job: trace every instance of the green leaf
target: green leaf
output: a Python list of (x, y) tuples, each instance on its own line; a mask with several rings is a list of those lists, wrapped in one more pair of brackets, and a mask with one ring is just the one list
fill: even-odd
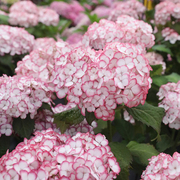
[(119, 163), (119, 164), (122, 169), (130, 166), (130, 164), (132, 160), (131, 152), (129, 150), (126, 146), (125, 144), (117, 142), (112, 142), (110, 143), (109, 144), (110, 148), (111, 146), (111, 150)]
[(173, 55), (170, 49), (168, 48), (164, 45), (155, 45), (151, 48), (155, 51), (158, 51), (167, 53)]
[(133, 139), (134, 135), (134, 128), (132, 124), (121, 118), (120, 113), (117, 111), (116, 110), (115, 118), (113, 122), (114, 125), (119, 133), (124, 139), (129, 141)]
[(160, 64), (156, 65), (151, 65), (151, 66), (153, 70), (154, 71), (150, 71), (150, 76), (152, 77), (157, 75), (161, 75), (162, 73), (162, 65)]
[[(81, 113), (81, 111), (77, 106), (73, 108), (62, 112), (57, 114), (54, 114), (54, 122), (57, 126), (58, 127), (64, 131), (67, 130), (64, 128), (68, 128), (71, 125), (75, 125), (81, 123), (84, 119), (85, 118)], [(65, 123), (61, 123), (58, 121), (61, 121)], [(63, 128), (62, 128), (59, 126), (63, 125)]]
[(152, 79), (154, 84), (158, 86), (159, 87), (164, 84), (167, 84), (168, 82), (167, 78), (164, 76), (153, 76)]
[(0, 24), (4, 24), (8, 25), (9, 17), (10, 16), (2, 15), (0, 13)]
[(97, 122), (97, 126), (94, 130), (94, 133), (97, 134), (102, 132), (102, 130), (107, 128), (107, 122), (102, 120), (103, 119), (99, 119)]
[(58, 27), (59, 26), (61, 28), (59, 32), (61, 35), (64, 31), (64, 30), (70, 26), (72, 22), (69, 20), (64, 19), (60, 20)]
[(15, 66), (13, 63), (12, 58), (12, 56), (8, 55), (4, 55), (6, 56), (0, 56), (0, 63), (7, 66), (12, 70), (14, 70)]
[(20, 137), (29, 139), (34, 129), (35, 124), (34, 120), (30, 118), (30, 115), (26, 115), (28, 116), (24, 119), (18, 118), (14, 118), (13, 121), (13, 129)]
[(97, 120), (94, 114), (94, 112), (88, 112), (86, 108), (85, 115), (85, 117), (89, 125), (91, 125), (91, 123), (95, 120)]
[(6, 136), (3, 134), (2, 136), (1, 134), (0, 141), (0, 157), (6, 153), (7, 149), (9, 149), (10, 145), (11, 136)]
[(66, 124), (66, 122), (62, 121), (58, 121), (54, 122), (59, 129), (60, 127), (61, 134), (65, 134), (64, 133), (66, 130), (67, 129), (70, 127), (70, 124)]
[(180, 79), (180, 75), (176, 73), (173, 72), (173, 73), (164, 77), (170, 82), (172, 82), (177, 83)]
[(128, 180), (129, 178), (129, 168), (127, 167), (125, 168), (121, 168), (121, 170), (119, 174), (116, 179), (117, 180)]
[(173, 146), (174, 144), (170, 137), (166, 134), (162, 134), (164, 135), (161, 135), (161, 139), (158, 143), (157, 141), (156, 147), (158, 151), (163, 152), (167, 149)]
[(127, 147), (133, 156), (135, 156), (138, 160), (138, 162), (139, 164), (148, 165), (149, 161), (148, 163), (148, 159), (152, 157), (152, 156), (156, 156), (160, 153), (151, 145), (142, 143), (138, 143), (134, 141), (130, 141), (127, 146)]
[(46, 109), (52, 112), (53, 112), (50, 105), (48, 103), (44, 103), (43, 101), (41, 108), (40, 106), (40, 109)]
[(145, 12), (146, 18), (147, 21), (151, 21), (149, 20), (154, 19), (155, 9), (151, 10)]
[(164, 109), (160, 107), (156, 107), (151, 105), (146, 102), (144, 103), (146, 104), (142, 105), (141, 104), (136, 107), (128, 108), (127, 106), (126, 109), (131, 116), (132, 114), (132, 116), (135, 120), (140, 121), (148, 126), (150, 126), (155, 129), (158, 133), (158, 134), (160, 133), (162, 118), (163, 118), (165, 114), (165, 110)]

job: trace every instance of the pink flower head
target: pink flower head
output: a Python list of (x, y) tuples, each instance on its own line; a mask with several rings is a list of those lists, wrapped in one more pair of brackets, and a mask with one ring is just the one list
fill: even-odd
[(152, 27), (148, 24), (143, 21), (137, 20), (132, 17), (125, 15), (121, 15), (123, 16), (118, 17), (116, 23), (103, 19), (98, 23), (96, 23), (96, 22), (89, 26), (88, 30), (84, 35), (82, 42), (85, 46), (89, 46), (95, 49), (103, 49), (106, 43), (113, 42), (118, 42), (135, 44), (139, 46), (142, 46), (142, 48), (150, 48), (154, 45), (154, 41), (155, 37), (154, 38)]
[(57, 26), (59, 22), (59, 15), (56, 13), (57, 12), (51, 9), (45, 8), (40, 7), (42, 8), (39, 8), (38, 14), (38, 18), (39, 22), (40, 22), (48, 26), (53, 25), (53, 26)]
[(44, 37), (46, 38), (39, 38), (35, 39), (33, 50), (38, 49), (44, 49), (49, 45), (53, 46), (54, 44), (55, 46), (56, 41), (52, 38), (48, 38)]
[(66, 40), (67, 43), (68, 41), (68, 43), (73, 45), (76, 44), (80, 43), (82, 39), (83, 35), (77, 33), (73, 33), (73, 34), (69, 36)]
[(179, 129), (180, 129), (180, 117), (179, 115), (180, 111), (179, 107), (179, 103), (180, 93), (179, 95), (180, 87), (180, 81), (177, 83), (169, 83), (161, 86), (158, 93), (156, 94), (159, 96), (159, 100), (163, 100), (159, 103), (159, 107), (163, 107), (164, 108), (166, 113), (163, 119), (163, 123), (166, 124), (168, 124), (170, 128)]
[(99, 180), (104, 179), (109, 179), (111, 180), (116, 178), (120, 171), (119, 165), (111, 151), (107, 140), (104, 135), (100, 134), (94, 135), (87, 133), (78, 133), (71, 138), (70, 136), (66, 135), (60, 135), (52, 130), (53, 129), (49, 129), (41, 132), (36, 132), (34, 137), (29, 140), (26, 139), (21, 143), (10, 153), (7, 152), (0, 160), (0, 177), (4, 178), (8, 177), (10, 179), (14, 178), (19, 179), (44, 180), (51, 179), (95, 179)]
[(0, 25), (0, 39), (1, 43), (0, 50), (0, 55), (3, 55), (7, 53), (10, 53), (10, 55), (21, 54), (23, 54), (31, 51), (33, 47), (34, 41), (34, 37), (25, 30), (23, 28), (13, 27), (5, 25)]
[(171, 16), (174, 8), (175, 6), (175, 4), (174, 3), (169, 1), (164, 1), (166, 2), (162, 2), (156, 5), (155, 10), (155, 22), (158, 26), (158, 24), (165, 25), (166, 23), (167, 22), (171, 20)]
[(177, 32), (172, 29), (171, 30), (168, 26), (167, 28), (163, 29), (161, 33), (162, 33), (162, 35), (165, 39), (163, 40), (168, 41), (170, 41), (171, 44), (175, 44), (176, 42), (176, 41), (180, 40), (180, 36)]
[(26, 12), (20, 11), (12, 11), (11, 13), (10, 11), (9, 18), (9, 23), (12, 25), (17, 25), (22, 26), (28, 28), (26, 27), (35, 26), (38, 24), (38, 16), (35, 14), (30, 14)]
[(161, 153), (157, 156), (152, 156), (150, 160), (149, 158), (149, 164), (143, 172), (141, 176), (141, 180), (149, 180), (156, 179), (171, 180), (178, 179), (180, 176), (180, 154), (177, 152), (175, 152), (172, 157), (169, 154)]
[(143, 13), (144, 13), (146, 9), (144, 5), (138, 1), (134, 0), (127, 0), (129, 1), (121, 2), (116, 2), (116, 4), (112, 10), (108, 18), (108, 19), (112, 21), (116, 21), (119, 16), (124, 15), (128, 15), (134, 17), (135, 19), (139, 19), (141, 18)]
[(148, 60), (150, 65), (156, 65), (161, 64), (162, 66), (162, 73), (163, 75), (166, 69), (166, 65), (164, 61), (163, 62), (163, 58), (160, 54), (153, 52), (148, 52), (145, 56)]
[(69, 4), (65, 2), (58, 2), (54, 1), (56, 2), (52, 2), (50, 6), (50, 8), (54, 10), (60, 15), (64, 16), (64, 17), (73, 21), (74, 24), (76, 19), (82, 11), (84, 11), (84, 9), (77, 1), (73, 1), (71, 2), (73, 3)]
[(102, 16), (104, 18), (109, 16), (109, 15), (111, 11), (111, 9), (105, 6), (97, 6), (94, 11), (91, 12), (91, 14), (97, 14), (97, 16), (101, 18)]
[(14, 11), (19, 12), (25, 12), (31, 14), (38, 14), (38, 9), (37, 7), (33, 2), (29, 1), (20, 1), (15, 3), (10, 7), (9, 11), (12, 12), (16, 12)]

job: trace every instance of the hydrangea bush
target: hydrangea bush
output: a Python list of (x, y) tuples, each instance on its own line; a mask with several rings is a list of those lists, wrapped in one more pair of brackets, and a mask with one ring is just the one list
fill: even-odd
[[(180, 0), (156, 2), (147, 1), (143, 4), (136, 0), (119, 1), (113, 0), (83, 0), (59, 1), (48, 0), (42, 2), (18, 1), (10, 6), (6, 2), (0, 3), (0, 124), (0, 175), (0, 179), (5, 180), (11, 179), (24, 180), (28, 179), (35, 180), (45, 179), (50, 180), (84, 179), (101, 180), (119, 179), (128, 180), (179, 179), (179, 147), (180, 143), (179, 98), (180, 77), (179, 72), (180, 65), (179, 38)], [(150, 10), (150, 4), (154, 9)], [(136, 177), (132, 179), (134, 173)]]

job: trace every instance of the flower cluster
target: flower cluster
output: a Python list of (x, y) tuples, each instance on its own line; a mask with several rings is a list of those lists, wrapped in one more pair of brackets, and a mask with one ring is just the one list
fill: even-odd
[(56, 13), (57, 12), (51, 9), (43, 8), (41, 8), (43, 7), (39, 8), (38, 15), (38, 21), (48, 26), (53, 25), (53, 26), (57, 26), (59, 22), (59, 15)]
[(54, 46), (56, 42), (53, 38), (49, 38), (45, 37), (43, 38), (39, 38), (35, 39), (34, 46), (33, 45), (33, 50), (38, 49), (44, 49), (48, 46)]
[(155, 180), (159, 179), (164, 180), (172, 180), (179, 179), (180, 177), (180, 154), (177, 152), (175, 152), (172, 157), (169, 154), (161, 153), (157, 156), (153, 156), (148, 160), (150, 161), (148, 167), (147, 165), (145, 172), (144, 170), (141, 176), (141, 180)]
[(72, 45), (75, 44), (80, 43), (82, 39), (83, 35), (76, 33), (71, 34), (73, 35), (68, 36), (67, 40), (66, 38), (66, 42), (67, 42)]
[(0, 55), (4, 55), (6, 53), (10, 53), (10, 55), (21, 54), (23, 54), (29, 52), (33, 49), (34, 39), (34, 37), (25, 30), (22, 28), (13, 27), (5, 25), (0, 25)]
[(162, 73), (163, 75), (166, 69), (166, 64), (163, 60), (162, 54), (161, 56), (160, 54), (153, 52), (148, 52), (145, 56), (148, 60), (150, 65), (156, 65), (161, 64), (162, 66)]
[[(35, 78), (39, 79), (45, 83), (46, 83), (46, 87), (50, 88), (53, 92), (54, 91), (53, 84), (51, 84), (51, 83), (54, 78), (55, 74), (55, 62), (58, 61), (59, 57), (64, 55), (71, 50), (68, 44), (62, 41), (59, 41), (53, 45), (53, 43), (43, 49), (36, 49), (30, 53), (31, 54), (25, 56), (22, 60), (17, 63), (17, 67), (15, 70), (15, 72), (19, 75), (23, 75), (27, 76), (30, 75), (34, 77)], [(41, 39), (40, 39), (41, 42), (45, 40)], [(58, 65), (58, 63), (56, 63), (57, 67)], [(52, 41), (50, 40), (49, 40), (47, 41)]]
[(179, 19), (180, 17), (180, 3), (176, 4), (171, 1), (166, 1), (162, 2), (156, 5), (155, 10), (155, 21), (157, 25), (159, 24), (164, 25), (169, 21), (171, 20), (171, 16), (172, 16), (177, 19)]
[(176, 42), (176, 41), (180, 40), (180, 36), (175, 30), (171, 29), (168, 27), (164, 29), (163, 29), (161, 33), (162, 33), (162, 37), (163, 36), (165, 41), (169, 41), (171, 44), (175, 44)]
[(56, 71), (57, 75), (55, 80), (53, 81), (56, 86), (55, 90), (59, 98), (64, 98), (68, 93), (67, 98), (69, 102), (77, 104), (81, 111), (84, 116), (86, 108), (88, 112), (94, 112), (96, 117), (96, 118), (106, 120), (114, 120), (114, 109), (116, 109), (116, 104), (120, 104), (124, 103), (126, 106), (131, 107), (136, 106), (140, 104), (144, 104), (148, 90), (150, 87), (151, 79), (149, 76), (149, 72), (151, 68), (148, 61), (144, 56), (140, 50), (135, 46), (131, 44), (124, 44), (114, 42), (116, 43), (110, 43), (105, 46), (103, 51), (96, 52), (89, 48), (84, 49), (80, 47), (72, 50), (68, 55), (66, 59), (62, 55), (62, 63), (64, 66), (59, 67)]
[(166, 114), (163, 119), (163, 123), (165, 124), (169, 124), (170, 129), (171, 128), (180, 129), (180, 94), (180, 80), (177, 84), (175, 83), (169, 83), (161, 86), (158, 93), (156, 94), (159, 96), (159, 100), (163, 100), (159, 103), (159, 107), (163, 107), (165, 110)]
[(50, 91), (48, 91), (43, 82), (34, 79), (34, 78), (26, 76), (22, 77), (21, 76), (17, 76), (9, 77), (4, 75), (3, 77), (0, 77), (0, 113), (8, 115), (15, 118), (20, 117), (24, 120), (29, 112), (32, 119), (37, 112), (37, 111), (42, 105), (43, 102), (48, 103), (51, 101), (51, 95)]
[(65, 2), (59, 2), (55, 1), (51, 3), (50, 8), (57, 12), (58, 14), (63, 16), (64, 17), (73, 21), (74, 24), (76, 20), (81, 13), (82, 11), (83, 13), (84, 9), (77, 1), (72, 1), (70, 4)]
[(34, 137), (29, 140), (26, 139), (21, 143), (10, 153), (7, 152), (0, 160), (0, 179), (28, 179), (35, 180), (66, 179), (85, 179), (94, 180), (111, 179), (109, 180), (115, 179), (120, 170), (119, 164), (117, 163), (116, 159), (111, 151), (107, 140), (104, 135), (98, 134), (97, 135), (78, 133), (71, 138), (67, 135), (60, 135), (49, 128), (48, 130), (40, 132), (36, 132)]
[(155, 37), (152, 33), (153, 31), (151, 26), (144, 22), (139, 20), (137, 20), (132, 17), (125, 15), (121, 15), (123, 16), (118, 17), (116, 23), (103, 19), (98, 23), (96, 23), (96, 22), (89, 26), (88, 30), (84, 35), (82, 42), (87, 46), (93, 47), (95, 49), (103, 49), (106, 43), (113, 42), (118, 42), (135, 44), (139, 46), (150, 48), (154, 45), (154, 41)]
[(141, 3), (135, 0), (127, 0), (129, 1), (122, 2), (118, 2), (117, 4), (117, 1), (108, 18), (108, 19), (112, 21), (116, 21), (119, 16), (122, 15), (128, 15), (134, 17), (136, 19), (140, 19), (145, 11), (146, 10), (145, 6)]
[[(53, 123), (54, 121), (53, 115), (65, 111), (75, 107), (77, 105), (69, 103), (66, 105), (58, 104), (56, 107), (52, 108), (53, 112), (49, 111), (50, 110), (45, 109), (41, 111), (38, 111), (34, 118), (35, 122), (35, 127), (34, 132), (39, 131), (46, 130), (49, 128), (51, 128), (56, 132), (60, 134), (61, 134), (61, 132), (59, 128)], [(93, 129), (97, 127), (97, 123), (94, 121), (93, 121), (90, 126), (85, 118), (82, 122), (76, 125), (73, 125), (66, 129), (66, 130), (64, 133), (64, 134), (72, 136), (76, 135), (78, 132), (85, 133), (90, 132), (88, 133), (94, 134), (94, 133)]]
[(20, 1), (18, 2), (13, 4), (10, 9), (9, 19), (9, 23), (12, 25), (18, 25), (26, 27), (33, 26), (35, 26), (40, 22), (48, 26), (50, 25), (54, 25), (55, 26), (58, 24), (59, 20), (59, 15), (54, 11), (50, 9), (42, 8), (44, 7), (39, 8), (34, 4), (30, 1)]

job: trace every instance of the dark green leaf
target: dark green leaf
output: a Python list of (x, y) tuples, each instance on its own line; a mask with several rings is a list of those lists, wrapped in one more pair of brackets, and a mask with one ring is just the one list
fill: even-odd
[(14, 118), (13, 121), (13, 129), (20, 137), (29, 139), (34, 129), (35, 124), (34, 120), (30, 118), (30, 115), (26, 115), (28, 116), (24, 119), (18, 118)]
[(129, 180), (129, 168), (127, 167), (125, 168), (121, 168), (121, 170), (119, 174), (116, 179), (117, 180)]
[(94, 114), (94, 112), (88, 112), (86, 108), (85, 115), (85, 117), (89, 125), (91, 125), (91, 124), (95, 119), (96, 121), (96, 118)]
[(152, 79), (154, 84), (158, 86), (159, 87), (164, 84), (167, 84), (168, 82), (167, 78), (164, 76), (153, 76)]
[(158, 51), (167, 53), (172, 55), (172, 54), (171, 50), (164, 45), (155, 45), (151, 48), (155, 51)]
[(15, 66), (13, 63), (12, 58), (12, 56), (8, 55), (4, 55), (6, 56), (0, 56), (0, 63), (7, 66), (12, 70), (14, 70)]
[(113, 124), (114, 124), (116, 128), (119, 133), (124, 139), (129, 141), (133, 139), (134, 135), (134, 128), (132, 124), (121, 118), (120, 113), (117, 111), (116, 110), (115, 118), (113, 122)]
[(146, 104), (142, 105), (140, 104), (139, 106), (130, 108), (126, 107), (126, 109), (131, 116), (132, 114), (132, 116), (135, 120), (140, 121), (148, 126), (150, 126), (155, 129), (158, 133), (160, 133), (162, 118), (163, 118), (165, 114), (165, 110), (164, 109), (160, 107), (156, 107), (151, 105), (146, 102), (144, 103)]
[(112, 142), (110, 143), (109, 144), (110, 148), (111, 146), (111, 150), (119, 163), (119, 164), (122, 169), (130, 166), (130, 164), (132, 160), (131, 152), (129, 150), (126, 146), (125, 144), (117, 142)]
[(63, 134), (66, 130), (67, 129), (70, 127), (70, 124), (66, 124), (66, 122), (64, 121), (54, 121), (54, 122), (59, 129), (60, 127), (61, 134)]
[(97, 126), (94, 130), (94, 133), (97, 134), (102, 132), (102, 130), (107, 128), (107, 122), (102, 120), (103, 119), (99, 119), (97, 122), (98, 125)]
[(155, 11), (154, 9), (152, 10), (150, 10), (145, 12), (146, 18), (147, 21), (151, 21), (149, 20), (154, 19), (154, 15)]
[(176, 73), (173, 72), (173, 73), (164, 77), (170, 82), (172, 82), (177, 83), (180, 79), (180, 75)]
[[(54, 122), (57, 126), (58, 127), (63, 130), (63, 132), (71, 125), (75, 125), (81, 123), (84, 119), (85, 118), (81, 113), (81, 111), (77, 106), (73, 108), (62, 112), (57, 114), (54, 114)], [(63, 123), (60, 122), (65, 122)], [(64, 127), (61, 127), (62, 126)]]
[(161, 134), (161, 139), (158, 143), (157, 141), (156, 147), (158, 151), (162, 152), (169, 148), (173, 146), (173, 144), (174, 144), (169, 136), (165, 134), (163, 134), (162, 136)]
[(46, 109), (52, 112), (53, 112), (50, 105), (48, 103), (44, 103), (43, 101), (41, 108), (40, 106), (40, 109)]
[(160, 153), (151, 145), (142, 143), (141, 144), (134, 141), (130, 141), (127, 146), (127, 147), (133, 156), (135, 156), (138, 160), (138, 162), (139, 164), (148, 165), (148, 159), (152, 157), (152, 156), (156, 156)]
[(153, 70), (154, 71), (150, 71), (150, 76), (152, 77), (157, 75), (161, 75), (162, 73), (162, 65), (160, 64), (158, 65), (151, 65), (151, 66)]
[(6, 136), (3, 134), (2, 136), (1, 134), (0, 141), (0, 157), (6, 153), (7, 149), (9, 149), (10, 145), (11, 136)]

